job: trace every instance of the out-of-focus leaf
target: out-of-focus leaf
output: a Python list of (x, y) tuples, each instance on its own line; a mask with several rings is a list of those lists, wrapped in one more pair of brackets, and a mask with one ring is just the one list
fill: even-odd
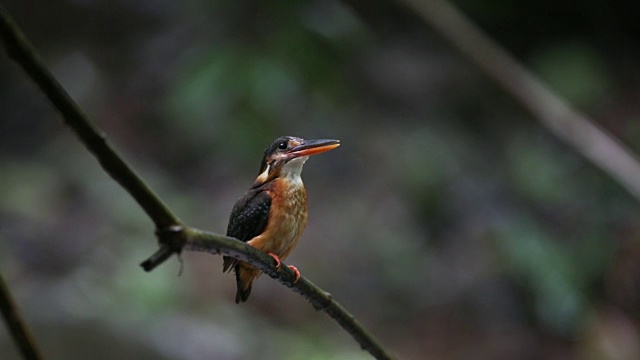
[(600, 54), (592, 48), (585, 44), (577, 41), (568, 41), (550, 45), (537, 53), (531, 63), (533, 68), (536, 73), (571, 104), (580, 107), (587, 107), (596, 103), (601, 103), (610, 91), (611, 87), (611, 79), (606, 63)]
[(528, 219), (522, 219), (498, 231), (496, 239), (500, 250), (508, 265), (513, 268), (515, 278), (522, 282), (523, 287), (531, 289), (536, 313), (540, 321), (559, 333), (570, 336), (580, 329), (582, 322), (586, 320), (590, 306), (585, 293), (585, 279), (580, 274), (580, 264), (573, 253), (557, 240), (547, 234)]

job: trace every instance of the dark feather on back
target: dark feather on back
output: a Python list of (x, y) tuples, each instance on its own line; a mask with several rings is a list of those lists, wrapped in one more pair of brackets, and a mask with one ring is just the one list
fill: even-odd
[[(236, 202), (230, 216), (227, 232), (227, 236), (233, 237), (241, 241), (246, 242), (259, 235), (263, 232), (267, 224), (271, 203), (271, 198), (265, 190), (264, 185), (257, 188), (249, 190), (245, 195)], [(232, 269), (237, 260), (231, 257), (224, 257), (223, 271), (228, 271)]]

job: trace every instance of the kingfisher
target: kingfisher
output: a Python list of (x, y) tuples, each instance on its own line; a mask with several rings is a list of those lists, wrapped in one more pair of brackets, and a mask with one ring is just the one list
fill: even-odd
[[(320, 140), (307, 140), (291, 136), (283, 136), (278, 138), (265, 150), (258, 176), (250, 188), (235, 204), (230, 215), (227, 232), (227, 236), (243, 241), (273, 257), (278, 269), (297, 244), (306, 225), (308, 216), (307, 203), (307, 193), (301, 178), (302, 169), (309, 156), (325, 152), (334, 149), (340, 145), (339, 140), (324, 139)], [(237, 289), (235, 303), (246, 302), (251, 292), (252, 283), (262, 273), (259, 269), (231, 257), (225, 256), (223, 262), (223, 272), (235, 271)], [(295, 275), (295, 283), (300, 279), (300, 273), (295, 266), (289, 266)]]

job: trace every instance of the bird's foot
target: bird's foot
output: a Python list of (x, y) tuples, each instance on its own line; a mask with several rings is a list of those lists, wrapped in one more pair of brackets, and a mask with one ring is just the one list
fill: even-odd
[[(296, 267), (292, 265), (288, 265), (288, 266), (294, 273), (295, 278), (293, 282), (294, 284), (298, 282), (301, 276), (300, 272)], [(266, 253), (275, 260), (276, 264), (275, 265), (278, 270), (282, 269), (281, 268), (281, 261), (279, 257), (279, 256), (274, 253), (270, 252)]]
[(275, 265), (278, 270), (281, 268), (281, 261), (279, 257), (279, 256), (274, 253), (270, 252), (266, 253), (273, 258), (275, 260), (276, 264), (277, 265)]
[(301, 276), (300, 272), (295, 266), (291, 265), (287, 266), (294, 272), (295, 278), (293, 282), (293, 284), (296, 284), (299, 280)]

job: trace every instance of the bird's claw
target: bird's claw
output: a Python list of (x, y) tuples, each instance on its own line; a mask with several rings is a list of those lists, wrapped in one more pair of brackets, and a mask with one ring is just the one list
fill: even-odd
[(291, 265), (287, 266), (294, 272), (295, 278), (293, 282), (293, 284), (296, 284), (300, 279), (301, 275), (299, 271), (295, 266)]
[[(295, 278), (293, 282), (293, 284), (297, 283), (301, 277), (300, 271), (294, 266), (292, 265), (288, 265), (288, 266), (294, 273)], [(281, 268), (281, 261), (279, 257), (279, 256), (274, 253), (270, 252), (266, 253), (275, 260), (276, 264), (275, 265), (278, 270), (282, 269)]]
[(276, 264), (275, 266), (279, 271), (281, 267), (281, 261), (279, 257), (279, 256), (274, 253), (270, 252), (266, 253), (273, 258), (275, 260)]

